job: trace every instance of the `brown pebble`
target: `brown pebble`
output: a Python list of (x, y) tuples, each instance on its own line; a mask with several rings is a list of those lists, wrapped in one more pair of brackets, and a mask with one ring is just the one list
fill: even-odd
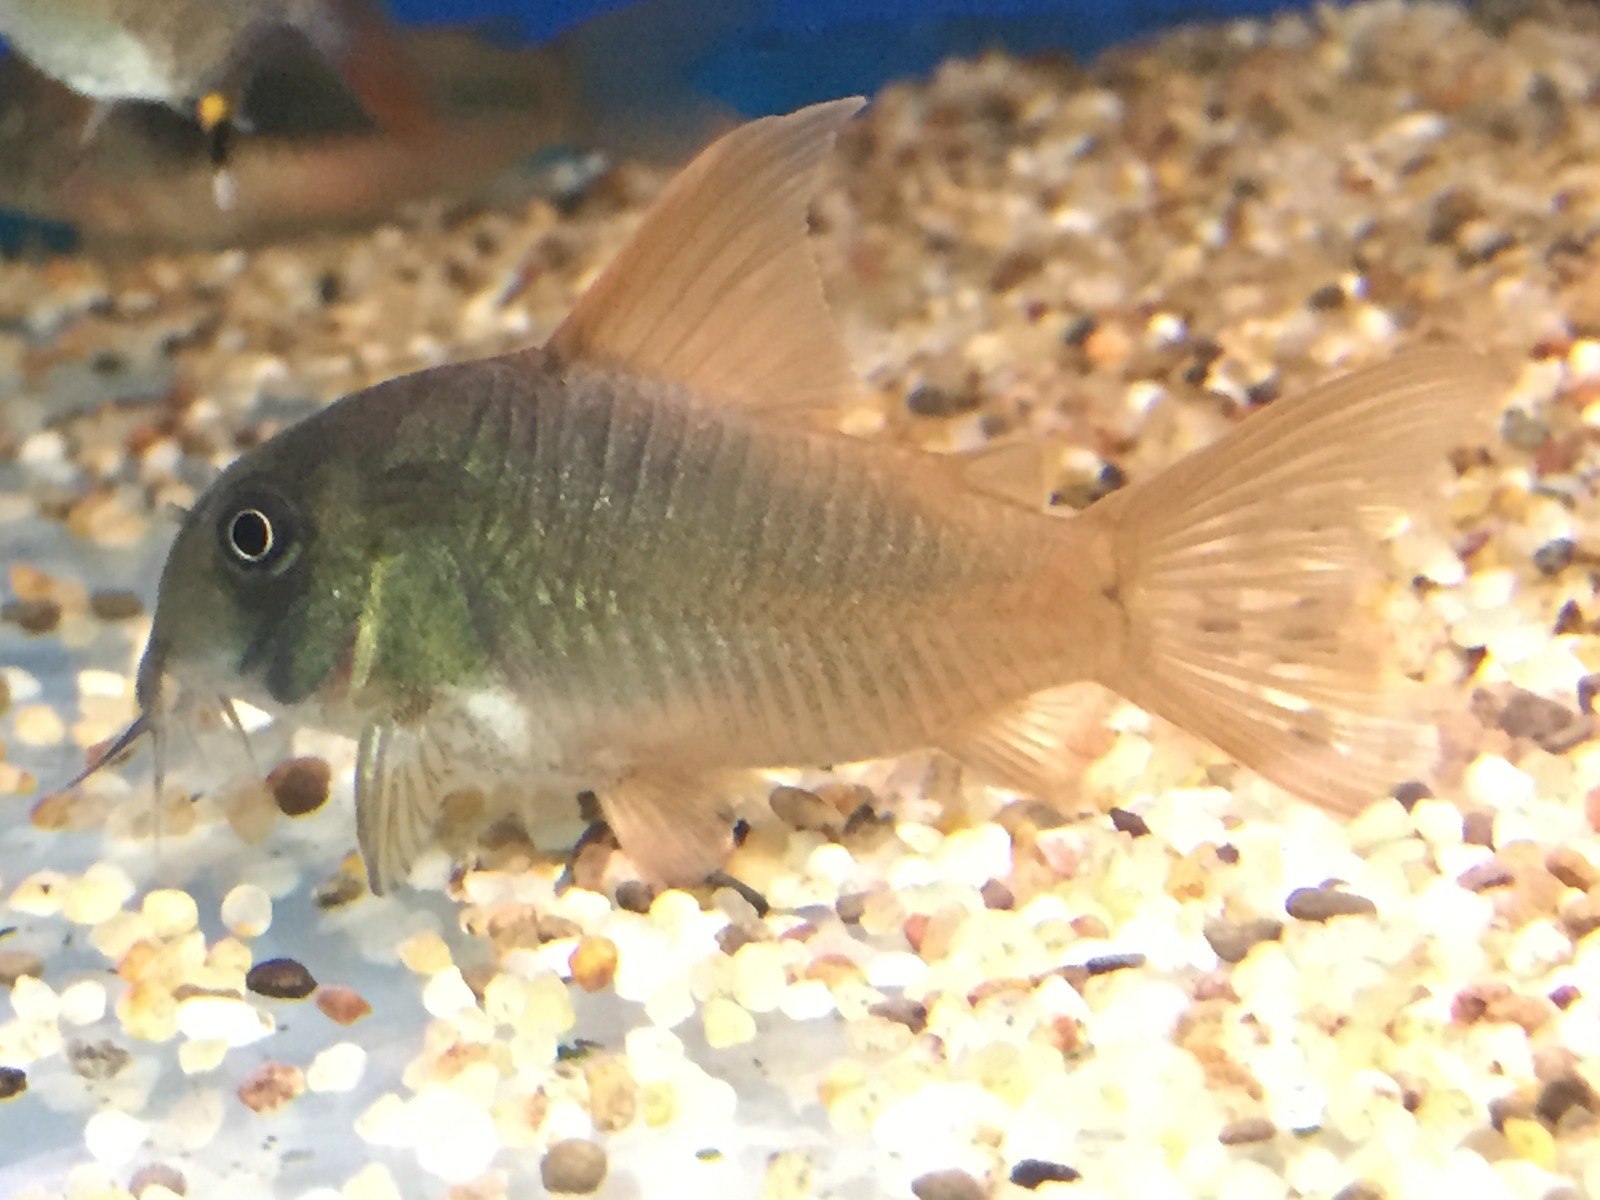
[(1547, 853), (1545, 865), (1548, 871), (1565, 885), (1586, 892), (1600, 883), (1600, 874), (1584, 854), (1570, 847), (1558, 846)]
[(1481, 892), (1510, 885), (1516, 880), (1513, 872), (1498, 860), (1492, 859), (1475, 865), (1464, 872), (1458, 877), (1457, 882), (1462, 888), (1475, 892)]
[(618, 949), (611, 940), (600, 936), (583, 937), (568, 959), (572, 980), (587, 992), (596, 992), (610, 985), (615, 976), (618, 964)]
[(1014, 1185), (1033, 1190), (1048, 1182), (1074, 1182), (1081, 1179), (1081, 1173), (1068, 1165), (1040, 1159), (1025, 1159), (1015, 1164), (1010, 1173), (1010, 1182)]
[(982, 886), (981, 896), (987, 909), (995, 910), (1011, 910), (1015, 905), (1015, 897), (1010, 887), (999, 879), (991, 879)]
[(276, 999), (301, 1000), (311, 995), (317, 988), (316, 981), (307, 968), (295, 960), (286, 958), (277, 958), (262, 961), (251, 968), (246, 975), (246, 987), (254, 993)]
[(40, 956), (29, 951), (15, 949), (0, 951), (0, 987), (9, 989), (14, 986), (17, 980), (25, 976), (39, 978), (43, 976), (44, 964)]
[(306, 1083), (303, 1071), (297, 1066), (267, 1061), (250, 1074), (240, 1086), (237, 1094), (243, 1104), (257, 1114), (268, 1114), (278, 1111), (304, 1092)]
[(1463, 839), (1466, 844), (1493, 848), (1494, 813), (1488, 810), (1472, 810), (1463, 815)]
[(1224, 1145), (1243, 1145), (1269, 1141), (1277, 1135), (1277, 1129), (1273, 1122), (1266, 1118), (1257, 1116), (1234, 1121), (1224, 1126), (1218, 1135), (1219, 1142)]
[(1488, 1000), (1481, 987), (1471, 986), (1459, 990), (1451, 1001), (1451, 1020), (1459, 1024), (1472, 1024), (1483, 1018), (1488, 1009)]
[(549, 1192), (559, 1195), (587, 1195), (597, 1191), (605, 1180), (608, 1169), (608, 1161), (604, 1149), (596, 1143), (583, 1139), (565, 1139), (550, 1146), (540, 1165), (541, 1182)]
[(315, 1004), (329, 1019), (342, 1026), (352, 1025), (372, 1012), (372, 1006), (367, 1000), (352, 989), (342, 986), (322, 987), (316, 994)]
[(1114, 828), (1135, 838), (1146, 836), (1150, 833), (1150, 828), (1142, 816), (1129, 810), (1113, 807), (1108, 813)]
[(176, 1195), (183, 1196), (187, 1195), (187, 1179), (178, 1169), (163, 1163), (154, 1163), (139, 1169), (131, 1178), (127, 1190), (136, 1198), (141, 1197), (145, 1190), (159, 1186)]
[(59, 626), (62, 615), (61, 606), (55, 600), (39, 598), (11, 600), (0, 606), (0, 620), (16, 625), (28, 634), (36, 636), (49, 633)]
[(638, 1107), (636, 1082), (622, 1059), (610, 1056), (600, 1056), (588, 1062), (584, 1069), (589, 1091), (589, 1109), (595, 1128), (603, 1132), (616, 1132), (626, 1128), (634, 1121)]
[(1218, 918), (1205, 922), (1204, 936), (1220, 960), (1229, 963), (1237, 963), (1243, 960), (1252, 948), (1261, 942), (1278, 940), (1284, 925), (1274, 918), (1263, 917), (1240, 921), (1234, 921)]
[(655, 889), (650, 885), (640, 880), (627, 880), (618, 885), (615, 895), (618, 908), (638, 914), (648, 913), (655, 896)]
[(921, 1034), (927, 1025), (928, 1009), (923, 1003), (903, 997), (882, 1000), (868, 1009), (870, 1015), (905, 1026), (913, 1033)]
[(847, 925), (858, 924), (863, 916), (867, 900), (867, 893), (853, 893), (839, 897), (836, 906), (836, 912), (841, 922)]
[(298, 757), (280, 764), (267, 775), (266, 783), (280, 811), (291, 817), (303, 816), (319, 810), (330, 797), (331, 767), (323, 759), (312, 757)]
[(1543, 1086), (1535, 1103), (1535, 1110), (1538, 1116), (1551, 1126), (1557, 1126), (1566, 1115), (1575, 1109), (1590, 1114), (1600, 1111), (1600, 1099), (1590, 1084), (1578, 1074), (1566, 1074), (1548, 1082)]
[(989, 1192), (979, 1181), (965, 1171), (951, 1169), (933, 1172), (920, 1176), (911, 1183), (912, 1194), (919, 1200), (986, 1200)]
[(1426, 784), (1415, 780), (1408, 780), (1396, 786), (1393, 792), (1394, 797), (1409, 814), (1419, 801), (1432, 796), (1433, 792)]
[(98, 619), (104, 621), (116, 621), (132, 619), (142, 615), (145, 610), (142, 600), (134, 592), (123, 590), (102, 590), (92, 593), (89, 599), (90, 612)]
[(772, 792), (768, 801), (772, 811), (784, 824), (795, 830), (820, 832), (836, 837), (843, 826), (843, 815), (814, 792), (791, 786), (778, 786)]
[(1298, 888), (1289, 895), (1285, 907), (1290, 916), (1303, 921), (1322, 922), (1338, 916), (1370, 916), (1376, 914), (1376, 905), (1368, 898), (1333, 887)]
[(27, 1077), (25, 1071), (19, 1068), (4, 1066), (0, 1066), (0, 1101), (8, 1100), (20, 1095), (27, 1090)]
[(1600, 927), (1600, 898), (1586, 894), (1561, 910), (1560, 918), (1569, 936), (1576, 940), (1581, 939)]
[(1035, 831), (1058, 828), (1066, 824), (1066, 815), (1039, 800), (1018, 800), (1006, 805), (995, 817), (995, 822), (1015, 838), (1021, 831), (1031, 826)]
[(724, 955), (731, 956), (744, 946), (754, 942), (764, 940), (761, 931), (739, 924), (729, 924), (718, 931), (715, 936), (720, 950)]
[(1529, 1095), (1519, 1092), (1512, 1092), (1489, 1100), (1488, 1109), (1491, 1125), (1497, 1132), (1504, 1133), (1506, 1121), (1517, 1120), (1536, 1120), (1533, 1100)]
[(1574, 712), (1561, 703), (1519, 688), (1507, 698), (1499, 714), (1498, 727), (1511, 736), (1528, 738), (1550, 753), (1562, 753), (1585, 741), (1591, 732), (1589, 719), (1583, 714)]
[(1143, 966), (1146, 961), (1146, 955), (1136, 952), (1103, 955), (1088, 959), (1084, 964), (1084, 968), (1091, 977), (1128, 969), (1133, 969)]

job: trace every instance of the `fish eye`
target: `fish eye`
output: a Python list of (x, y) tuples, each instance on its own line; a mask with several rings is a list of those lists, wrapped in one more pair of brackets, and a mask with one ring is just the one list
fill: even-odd
[(278, 496), (256, 495), (238, 501), (226, 509), (218, 527), (219, 540), (226, 555), (239, 568), (249, 570), (266, 569), (283, 566), (295, 547), (295, 522), (289, 505)]
[(269, 518), (257, 508), (246, 508), (235, 513), (230, 522), (228, 532), (229, 547), (240, 560), (254, 564), (262, 562), (272, 551), (275, 541), (274, 531)]

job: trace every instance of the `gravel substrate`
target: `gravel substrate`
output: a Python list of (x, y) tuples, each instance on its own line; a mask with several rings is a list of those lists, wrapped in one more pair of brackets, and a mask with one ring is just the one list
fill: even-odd
[(861, 435), (960, 450), (1003, 435), (1064, 445), (1054, 499), (1069, 507), (1152, 472), (1248, 411), (1331, 373), (1443, 334), (1497, 355), (1511, 380), (1494, 444), (1464, 451), (1439, 512), (1399, 533), (1381, 604), (1400, 665), (1445, 690), (1448, 756), (1438, 775), (1340, 825), (1128, 706), (1111, 703), (1076, 814), (965, 783), (940, 759), (868, 764), (779, 777), (728, 869), (772, 903), (763, 916), (735, 889), (691, 895), (618, 885), (603, 843), (586, 848), (558, 893), (563, 864), (497, 829), (459, 870), (440, 852), (419, 867), (420, 890), (372, 899), (353, 855), (348, 743), (256, 734), (254, 769), (228, 728), (203, 729), (156, 812), (143, 759), (60, 797), (42, 794), (132, 716), (131, 674), (170, 520), (220, 463), (323, 401), (403, 371), (538, 340), (621, 244), (664, 173), (619, 168), (567, 213), (422, 211), (391, 227), (242, 253), (0, 266), (0, 960), (0, 1191), (10, 1197), (492, 1198), (516, 1195), (866, 1197), (1544, 1198), (1600, 1195), (1600, 752), (1590, 711), (1600, 682), (1600, 538), (1591, 483), (1600, 467), (1600, 11), (1591, 5), (1406, 6), (1387, 2), (1181, 34), (1080, 71), (990, 57), (884, 93), (845, 138), (817, 213), (817, 250), (871, 401), (848, 422)]

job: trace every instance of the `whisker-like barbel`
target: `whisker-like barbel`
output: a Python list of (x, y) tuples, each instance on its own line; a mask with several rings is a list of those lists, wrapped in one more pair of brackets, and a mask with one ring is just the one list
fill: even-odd
[(97, 758), (72, 779), (56, 790), (62, 793), (78, 786), (131, 751), (142, 737), (152, 734), (153, 726), (147, 714), (141, 713)]

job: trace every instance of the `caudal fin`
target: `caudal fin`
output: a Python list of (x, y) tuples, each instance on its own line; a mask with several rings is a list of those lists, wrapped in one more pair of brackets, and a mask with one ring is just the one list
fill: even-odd
[(1100, 681), (1142, 707), (1206, 739), (1270, 780), (1330, 810), (1351, 814), (1428, 767), (1438, 751), (1427, 693), (1386, 671), (1383, 629), (1361, 594), (1378, 575), (1375, 548), (1386, 518), (1425, 504), (1453, 448), (1476, 437), (1496, 395), (1495, 374), (1486, 360), (1462, 351), (1425, 350), (1335, 379), (1296, 399), (1278, 402), (1156, 477), (1105, 499), (1085, 516), (1110, 528), (1123, 647), (1101, 671)]

